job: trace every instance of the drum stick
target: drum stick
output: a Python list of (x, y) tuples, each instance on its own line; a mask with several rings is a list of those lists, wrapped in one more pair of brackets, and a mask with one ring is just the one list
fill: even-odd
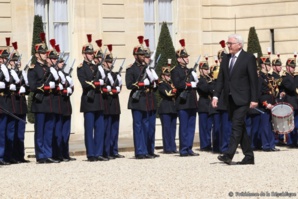
[(264, 114), (264, 112), (257, 108), (252, 108), (254, 109), (262, 114)]

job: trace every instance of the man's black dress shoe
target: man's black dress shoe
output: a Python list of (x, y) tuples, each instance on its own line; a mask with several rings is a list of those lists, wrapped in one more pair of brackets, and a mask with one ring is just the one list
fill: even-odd
[(146, 156), (144, 155), (136, 155), (135, 158), (138, 159), (146, 159)]
[(112, 156), (105, 156), (103, 157), (109, 160), (114, 160), (116, 158)]
[(180, 157), (185, 157), (189, 156), (189, 154), (180, 154)]
[(160, 155), (156, 154), (150, 154), (150, 156), (153, 156), (155, 158), (160, 157)]
[(46, 159), (44, 158), (40, 159), (38, 159), (37, 162), (38, 164), (42, 164), (46, 163)]
[(14, 159), (10, 159), (8, 162), (11, 164), (18, 164), (22, 162), (19, 161)]
[(243, 160), (240, 162), (235, 163), (238, 165), (246, 165), (250, 164), (254, 165), (254, 159), (250, 159), (252, 160)]
[(172, 151), (172, 153), (179, 153), (177, 152), (179, 151), (176, 150)]
[(20, 162), (23, 163), (29, 163), (30, 161), (25, 159), (21, 159)]
[(123, 155), (117, 154), (112, 156), (115, 158), (124, 158), (126, 156)]
[(151, 159), (155, 158), (155, 156), (147, 154), (148, 155), (145, 155), (146, 160), (147, 159)]
[(47, 158), (45, 161), (45, 163), (60, 163), (60, 161), (59, 160), (55, 160), (51, 158)]
[(167, 154), (172, 154), (174, 152), (170, 151), (165, 151), (162, 153)]
[(90, 162), (93, 162), (97, 161), (97, 158), (92, 156), (90, 158), (89, 156), (87, 160)]
[(107, 161), (110, 160), (102, 156), (98, 156), (96, 159), (98, 160), (96, 161)]
[(10, 165), (10, 163), (2, 160), (0, 160), (0, 165)]
[(280, 149), (276, 148), (272, 148), (271, 151), (280, 151)]
[(227, 164), (230, 164), (232, 161), (230, 158), (225, 155), (220, 155), (218, 156), (218, 160), (219, 160)]
[(69, 157), (64, 158), (64, 160), (67, 159), (69, 161), (75, 161), (76, 159), (77, 158), (73, 158), (69, 156)]
[(189, 153), (189, 156), (199, 156), (199, 154), (197, 153), (192, 152), (194, 153)]

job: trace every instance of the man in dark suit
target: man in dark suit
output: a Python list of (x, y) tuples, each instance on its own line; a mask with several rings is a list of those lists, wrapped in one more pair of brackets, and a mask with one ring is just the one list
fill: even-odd
[(229, 149), (222, 155), (218, 156), (219, 160), (224, 162), (230, 164), (233, 158), (239, 143), (245, 156), (243, 160), (236, 164), (254, 164), (254, 156), (249, 137), (248, 137), (245, 126), (245, 119), (248, 109), (257, 107), (257, 89), (258, 85), (257, 68), (255, 58), (253, 55), (248, 53), (243, 50), (243, 44), (244, 42), (241, 36), (236, 34), (233, 34), (228, 37), (228, 41), (227, 43), (230, 55), (224, 56), (220, 66), (220, 71), (219, 73), (212, 103), (212, 107), (217, 107), (218, 99), (223, 89), (224, 101), (228, 107), (228, 112), (232, 122), (232, 133), (229, 144)]

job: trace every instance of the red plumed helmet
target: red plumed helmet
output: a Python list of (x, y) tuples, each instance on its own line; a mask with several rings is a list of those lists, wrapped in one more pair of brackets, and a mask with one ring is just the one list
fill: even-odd
[(18, 47), (17, 42), (12, 42), (12, 45), (17, 52)]
[(107, 47), (110, 52), (112, 52), (112, 44), (108, 44)]
[(183, 39), (179, 40), (179, 42), (183, 48), (184, 46), (185, 48), (185, 41), (186, 40)]
[(55, 39), (52, 39), (49, 41), (51, 46), (52, 46), (53, 49), (55, 49), (56, 42)]
[(145, 39), (144, 42), (145, 40), (146, 47), (149, 47), (149, 39)]
[(6, 46), (9, 47), (10, 45), (10, 37), (6, 37)]
[(89, 44), (90, 43), (92, 42), (92, 34), (87, 34), (87, 38)]
[(226, 41), (222, 40), (218, 43), (220, 44), (222, 48), (225, 48), (225, 42)]
[(96, 43), (100, 49), (102, 46), (102, 40), (100, 39), (95, 41), (97, 42)]
[(144, 38), (143, 36), (138, 36), (139, 43), (142, 44), (143, 44)]
[(59, 54), (60, 52), (60, 48), (59, 44), (57, 45), (55, 45), (55, 49)]
[(43, 32), (41, 33), (40, 34), (40, 38), (43, 43), (45, 42), (45, 33)]

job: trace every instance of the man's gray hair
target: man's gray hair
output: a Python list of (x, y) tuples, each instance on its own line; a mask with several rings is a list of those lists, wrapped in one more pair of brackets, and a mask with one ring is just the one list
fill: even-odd
[(244, 41), (241, 35), (237, 34), (232, 34), (228, 36), (228, 38), (232, 38), (236, 39), (236, 41), (240, 43), (243, 48), (244, 42)]

